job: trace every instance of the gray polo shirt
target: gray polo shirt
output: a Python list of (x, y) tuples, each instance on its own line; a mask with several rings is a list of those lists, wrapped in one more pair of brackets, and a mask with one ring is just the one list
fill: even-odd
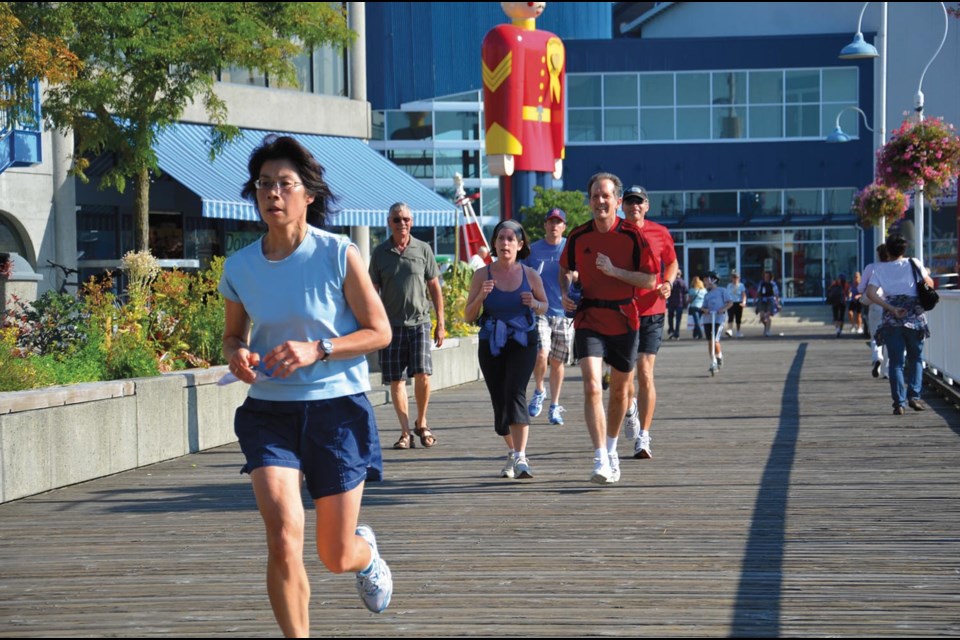
[(439, 271), (434, 254), (429, 244), (413, 237), (403, 254), (396, 250), (391, 236), (385, 242), (376, 247), (371, 257), (369, 272), (373, 284), (379, 288), (381, 297), (392, 327), (423, 325), (430, 322), (430, 310), (432, 306), (427, 287), (427, 282), (439, 276)]

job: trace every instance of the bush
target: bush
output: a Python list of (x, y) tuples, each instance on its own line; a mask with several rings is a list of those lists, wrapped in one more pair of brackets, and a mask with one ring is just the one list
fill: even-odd
[(567, 215), (567, 232), (591, 219), (592, 213), (587, 202), (587, 196), (582, 191), (562, 191), (535, 186), (535, 193), (534, 204), (530, 207), (522, 207), (520, 211), (522, 217), (524, 229), (531, 243), (542, 238), (544, 234), (544, 224), (547, 213), (554, 208), (561, 208)]
[(464, 318), (464, 312), (474, 271), (467, 263), (460, 261), (452, 264), (444, 274), (442, 287), (444, 302), (444, 311), (446, 332), (450, 337), (466, 336), (476, 333), (479, 328), (466, 322)]

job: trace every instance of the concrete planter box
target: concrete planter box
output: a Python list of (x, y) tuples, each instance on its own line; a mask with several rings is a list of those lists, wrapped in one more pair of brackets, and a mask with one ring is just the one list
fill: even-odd
[[(233, 413), (246, 397), (246, 384), (219, 386), (215, 382), (227, 371), (225, 366), (173, 373), (158, 377), (75, 385), (12, 393), (0, 393), (0, 503), (234, 442)], [(481, 376), (477, 360), (477, 338), (448, 339), (441, 350), (434, 350), (434, 374), (431, 380), (433, 390), (480, 380)], [(380, 382), (380, 373), (372, 373), (370, 398), (374, 405), (390, 401)]]

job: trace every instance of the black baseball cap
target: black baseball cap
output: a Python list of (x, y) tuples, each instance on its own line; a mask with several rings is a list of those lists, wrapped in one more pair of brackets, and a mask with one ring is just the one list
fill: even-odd
[(623, 199), (626, 200), (630, 198), (639, 198), (647, 202), (649, 199), (648, 195), (644, 187), (634, 185), (625, 190), (623, 194)]

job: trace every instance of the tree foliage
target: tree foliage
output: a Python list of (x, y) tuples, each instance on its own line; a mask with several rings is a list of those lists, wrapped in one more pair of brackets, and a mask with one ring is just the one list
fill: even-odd
[(109, 152), (115, 161), (101, 178), (101, 187), (114, 187), (123, 192), (129, 179), (134, 179), (137, 204), (137, 249), (146, 249), (150, 171), (158, 170), (153, 144), (159, 132), (177, 121), (191, 102), (202, 103), (214, 127), (211, 156), (240, 132), (228, 123), (227, 105), (214, 92), (215, 75), (220, 68), (235, 66), (254, 69), (292, 85), (296, 80), (292, 59), (307, 48), (324, 45), (349, 46), (355, 34), (347, 28), (345, 10), (336, 3), (282, 2), (119, 2), (16, 2), (3, 4), (11, 13), (21, 57), (30, 42), (63, 44), (68, 52), (82, 63), (73, 77), (48, 73), (35, 65), (14, 65), (13, 77), (28, 80), (40, 74), (48, 83), (43, 109), (52, 126), (75, 134), (74, 174), (86, 181), (87, 158)]
[(544, 224), (547, 213), (554, 208), (560, 208), (567, 214), (567, 232), (575, 227), (588, 221), (592, 216), (585, 193), (580, 191), (562, 191), (554, 189), (545, 189), (539, 186), (534, 186), (535, 195), (534, 205), (520, 208), (524, 228), (531, 243), (544, 237)]

